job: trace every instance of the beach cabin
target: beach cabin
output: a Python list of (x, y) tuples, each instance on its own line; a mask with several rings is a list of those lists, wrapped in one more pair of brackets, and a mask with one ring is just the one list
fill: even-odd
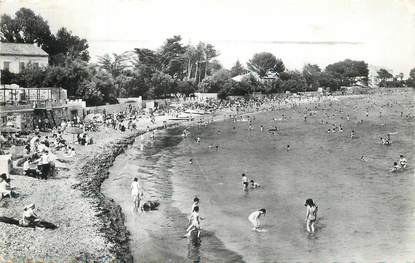
[(218, 93), (194, 93), (196, 100), (201, 101), (214, 100), (218, 100)]

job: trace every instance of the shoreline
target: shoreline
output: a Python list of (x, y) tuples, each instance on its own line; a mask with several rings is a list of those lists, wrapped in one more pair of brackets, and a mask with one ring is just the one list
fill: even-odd
[(121, 138), (114, 143), (104, 146), (103, 152), (94, 157), (81, 168), (81, 172), (77, 176), (82, 178), (79, 183), (72, 186), (74, 189), (78, 189), (82, 192), (84, 197), (92, 198), (91, 202), (97, 218), (101, 221), (102, 224), (99, 230), (110, 243), (108, 245), (109, 252), (118, 260), (124, 262), (132, 262), (132, 256), (130, 252), (129, 241), (129, 233), (124, 224), (125, 217), (121, 209), (120, 205), (116, 204), (113, 200), (101, 193), (101, 184), (108, 178), (109, 174), (108, 170), (112, 165), (116, 157), (124, 151), (126, 147), (134, 142), (135, 138), (141, 134), (138, 132), (123, 138)]
[[(112, 257), (111, 260), (123, 262), (133, 262), (133, 258), (130, 250), (129, 239), (130, 234), (125, 224), (125, 215), (120, 205), (111, 198), (104, 195), (101, 191), (101, 187), (103, 183), (109, 176), (109, 169), (113, 164), (116, 158), (126, 150), (131, 145), (135, 142), (136, 138), (148, 132), (140, 130), (126, 136), (120, 138), (116, 141), (105, 145), (103, 151), (99, 154), (95, 156), (81, 167), (81, 172), (76, 176), (82, 179), (78, 183), (71, 186), (75, 189), (79, 189), (85, 198), (92, 198), (92, 205), (97, 217), (101, 223), (99, 230), (109, 242), (107, 246)], [(157, 125), (149, 130), (149, 132), (156, 130), (165, 129), (163, 125)], [(177, 125), (175, 123), (167, 124), (167, 128)]]
[[(110, 130), (104, 130), (91, 134), (97, 138), (96, 143), (89, 146), (76, 146), (80, 153), (72, 160), (68, 171), (59, 172), (58, 177), (43, 181), (18, 175), (13, 178), (18, 191), (26, 190), (21, 197), (6, 202), (11, 203), (9, 210), (0, 206), (0, 215), (15, 217), (20, 217), (20, 207), (25, 203), (34, 202), (42, 208), (41, 217), (49, 215), (52, 222), (59, 225), (60, 229), (54, 231), (41, 231), (0, 224), (0, 255), (0, 259), (43, 259), (47, 261), (51, 259), (82, 261), (86, 259), (104, 262), (114, 261), (132, 262), (129, 241), (129, 233), (124, 223), (125, 217), (120, 205), (101, 193), (101, 185), (109, 177), (109, 169), (112, 165), (116, 157), (123, 153), (126, 148), (133, 143), (138, 136), (146, 133), (144, 124), (139, 130), (122, 132)], [(200, 119), (216, 122), (224, 121), (229, 118), (229, 114), (235, 114), (235, 110), (228, 108), (222, 108), (209, 115), (195, 116), (194, 121), (173, 121), (168, 119), (169, 115), (156, 117), (156, 124), (150, 126), (150, 131), (158, 129), (164, 129), (163, 120), (167, 120), (167, 127), (177, 126), (188, 127), (197, 126)], [(302, 106), (315, 103), (327, 103), (333, 100), (352, 98), (366, 99), (369, 95), (349, 95), (347, 96), (338, 96), (322, 97), (322, 101), (314, 100), (308, 101), (304, 99), (299, 101), (295, 98), (295, 103)], [(238, 115), (254, 114), (270, 110), (270, 104), (265, 104), (262, 109), (247, 108), (247, 110)], [(290, 103), (276, 105), (276, 110), (292, 107)], [(58, 242), (53, 246), (49, 241)], [(54, 233), (62, 236), (55, 238)], [(34, 238), (36, 242), (33, 247)], [(63, 248), (72, 248), (67, 250)]]
[[(109, 177), (109, 169), (114, 162), (116, 157), (123, 153), (126, 148), (133, 143), (137, 137), (143, 134), (147, 134), (147, 132), (136, 132), (136, 133), (125, 138), (116, 143), (113, 147), (110, 161), (106, 160), (103, 169), (104, 176), (98, 174), (100, 172), (94, 172), (97, 180), (99, 180), (99, 186), (92, 186), (94, 188), (98, 199), (102, 199), (96, 208), (103, 211), (97, 215), (104, 223), (104, 227), (100, 230), (107, 236), (109, 240), (114, 241), (114, 246), (112, 250), (114, 254), (118, 255), (116, 259), (122, 258), (125, 262), (133, 262), (133, 258), (130, 249), (129, 243), (130, 243), (129, 232), (125, 224), (125, 215), (120, 205), (111, 198), (105, 196), (101, 191), (100, 187), (104, 181)], [(199, 119), (210, 120), (213, 122), (219, 122), (228, 120), (230, 112), (234, 113), (234, 111), (228, 108), (226, 108), (207, 115), (197, 116), (191, 121), (186, 122), (168, 121), (167, 128), (174, 126), (179, 126), (186, 128), (197, 127)], [(324, 103), (329, 101), (338, 100), (338, 97), (325, 97), (319, 101), (316, 97), (310, 100), (304, 99), (295, 101), (296, 104), (300, 105), (304, 105), (316, 103)], [(266, 104), (264, 108), (259, 110), (253, 109), (239, 113), (240, 116), (245, 116), (251, 114), (257, 114), (269, 111), (270, 105)], [(293, 104), (287, 103), (278, 105), (276, 109), (287, 109)], [(164, 129), (163, 125), (148, 130), (150, 131)], [(87, 192), (90, 191), (91, 185), (90, 187), (86, 181), (87, 186), (84, 188)], [(116, 227), (117, 231), (112, 230), (109, 226)], [(123, 253), (128, 253), (128, 257), (126, 258)], [(121, 233), (121, 238), (117, 236)]]

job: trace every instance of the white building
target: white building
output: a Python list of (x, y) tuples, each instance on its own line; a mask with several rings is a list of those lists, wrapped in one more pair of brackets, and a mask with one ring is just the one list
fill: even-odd
[(48, 54), (43, 50), (35, 44), (15, 43), (0, 43), (0, 68), (3, 70), (8, 70), (13, 73), (20, 73), (26, 67), (30, 64), (34, 67), (42, 67), (48, 65)]

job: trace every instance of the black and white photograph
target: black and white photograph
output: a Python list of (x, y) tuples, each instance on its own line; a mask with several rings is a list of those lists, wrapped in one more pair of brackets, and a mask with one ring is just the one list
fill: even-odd
[(0, 0), (0, 263), (84, 263), (205, 262), (370, 263), (415, 263), (415, 0)]

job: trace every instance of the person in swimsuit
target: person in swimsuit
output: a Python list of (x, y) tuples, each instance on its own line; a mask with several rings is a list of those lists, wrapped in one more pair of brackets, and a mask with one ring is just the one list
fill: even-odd
[(394, 162), (393, 165), (393, 169), (392, 167), (391, 172), (398, 172), (401, 167), (397, 162)]
[(399, 164), (401, 168), (405, 169), (407, 166), (407, 162), (406, 157), (405, 159), (403, 155), (400, 155)]
[(251, 184), (250, 188), (253, 189), (259, 188), (262, 186), (257, 183), (253, 181), (255, 180), (250, 180), (250, 184)]
[(242, 178), (243, 190), (246, 191), (248, 190), (248, 179), (246, 175), (245, 174), (244, 172), (242, 175)]
[(266, 210), (265, 207), (254, 212), (249, 215), (248, 220), (252, 223), (253, 227), (253, 230), (259, 230), (260, 228), (260, 223), (259, 219), (261, 216), (266, 214)]
[(200, 223), (199, 210), (199, 206), (194, 206), (192, 213), (189, 220), (190, 220), (190, 225), (187, 229), (187, 234), (184, 236), (189, 237), (190, 237), (191, 233), (196, 230), (197, 232), (197, 236), (199, 239), (200, 235)]
[(133, 198), (134, 208), (135, 209), (141, 209), (142, 212), (142, 208), (140, 202), (141, 201), (143, 197), (143, 193), (142, 188), (139, 183), (138, 180), (138, 178), (134, 178), (134, 180), (131, 184), (131, 194)]
[(307, 199), (305, 203), (306, 208), (307, 206), (306, 217), (306, 227), (308, 232), (310, 233), (314, 233), (315, 231), (315, 224), (317, 217), (318, 206), (314, 203), (312, 199)]

